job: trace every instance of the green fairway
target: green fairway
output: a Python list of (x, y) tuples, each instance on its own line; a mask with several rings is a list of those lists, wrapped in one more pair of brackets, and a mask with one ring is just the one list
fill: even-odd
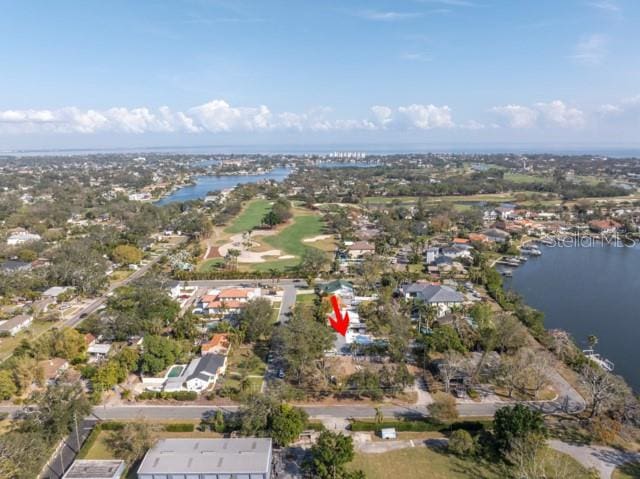
[(300, 257), (306, 248), (312, 247), (302, 243), (302, 239), (316, 236), (322, 234), (323, 230), (323, 223), (321, 217), (314, 215), (301, 215), (294, 217), (292, 224), (284, 228), (276, 235), (264, 237), (264, 241), (270, 245), (282, 251), (282, 254), (294, 255)]
[(545, 177), (536, 175), (532, 175), (519, 173), (507, 173), (504, 175), (504, 179), (513, 183), (526, 184), (537, 183), (544, 184), (548, 183), (552, 181), (552, 177)]
[(225, 230), (226, 233), (234, 234), (246, 232), (261, 225), (263, 217), (264, 217), (271, 207), (271, 202), (263, 199), (257, 199), (249, 202), (242, 211), (235, 219), (232, 224), (228, 226)]

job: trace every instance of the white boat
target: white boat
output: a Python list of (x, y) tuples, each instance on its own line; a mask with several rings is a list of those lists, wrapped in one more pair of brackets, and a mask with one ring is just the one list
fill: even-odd
[(540, 256), (542, 253), (537, 247), (533, 246), (525, 246), (520, 249), (521, 254), (525, 255), (536, 256)]
[(604, 358), (598, 353), (597, 353), (592, 349), (587, 349), (582, 351), (587, 358), (596, 364), (603, 369), (609, 372), (612, 372), (614, 368), (614, 363), (608, 359)]

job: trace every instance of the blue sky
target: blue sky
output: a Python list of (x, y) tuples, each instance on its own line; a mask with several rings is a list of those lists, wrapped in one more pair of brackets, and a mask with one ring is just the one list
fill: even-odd
[(406, 0), (386, 1), (276, 0), (68, 1), (0, 1), (0, 150), (19, 148), (68, 148), (185, 145), (304, 145), (377, 144), (466, 145), (611, 146), (640, 147), (640, 2), (633, 0)]

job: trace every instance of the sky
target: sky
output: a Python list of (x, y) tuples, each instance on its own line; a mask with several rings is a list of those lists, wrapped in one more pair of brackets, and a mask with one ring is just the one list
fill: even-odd
[(461, 148), (530, 145), (539, 148), (640, 147), (640, 0), (191, 0), (0, 0), (0, 150), (74, 148), (112, 148), (223, 145), (239, 148), (260, 145), (323, 145), (328, 146), (375, 145), (406, 150), (412, 146)]

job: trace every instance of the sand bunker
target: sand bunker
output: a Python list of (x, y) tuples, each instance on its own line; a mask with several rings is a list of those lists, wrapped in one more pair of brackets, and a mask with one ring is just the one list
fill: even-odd
[[(218, 252), (221, 256), (225, 257), (230, 249), (235, 249), (240, 251), (238, 258), (238, 263), (262, 263), (274, 259), (292, 259), (296, 257), (292, 255), (282, 255), (281, 250), (275, 249), (257, 252), (248, 250), (261, 244), (240, 234), (236, 234), (230, 238), (230, 242), (223, 245), (218, 248)], [(260, 230), (253, 233), (251, 237), (260, 236), (265, 236), (275, 233), (271, 230)]]
[(308, 243), (319, 241), (331, 238), (334, 236), (330, 234), (324, 234), (322, 235), (318, 235), (314, 237), (308, 238), (303, 239), (302, 241)]

